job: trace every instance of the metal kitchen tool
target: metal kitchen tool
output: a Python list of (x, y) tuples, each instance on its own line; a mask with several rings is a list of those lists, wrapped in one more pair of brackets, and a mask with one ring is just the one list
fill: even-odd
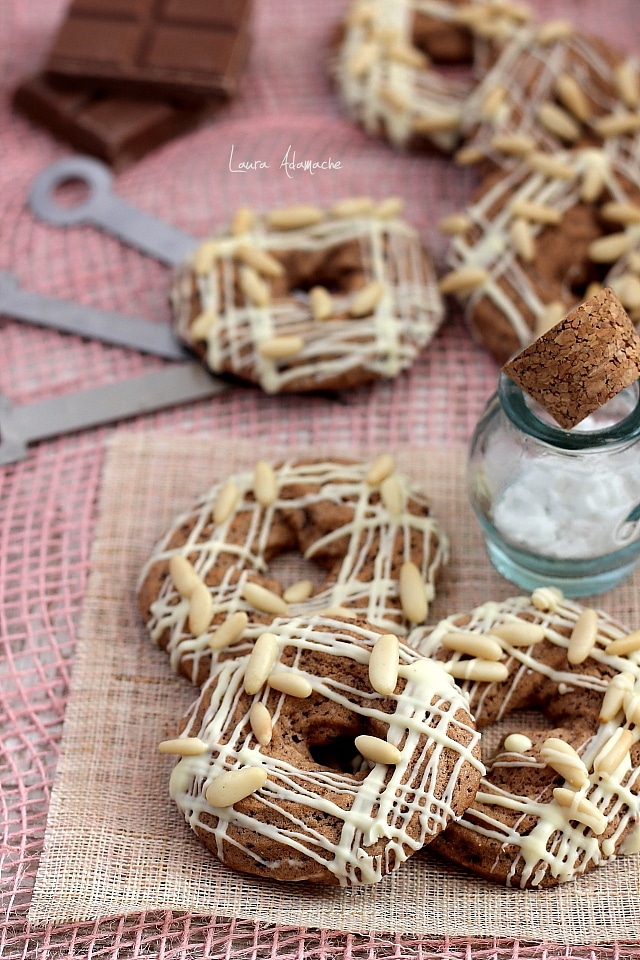
[(15, 407), (0, 393), (0, 466), (16, 462), (26, 456), (28, 444), (38, 441), (144, 414), (182, 403), (194, 402), (215, 395), (227, 389), (227, 383), (211, 375), (196, 361), (169, 366), (160, 370), (121, 382)]
[[(198, 243), (196, 239), (140, 210), (116, 196), (111, 189), (113, 177), (107, 166), (92, 158), (80, 156), (63, 159), (51, 165), (36, 177), (29, 195), (30, 210), (38, 217), (48, 223), (58, 226), (89, 224), (95, 226), (161, 262), (172, 265), (182, 262)], [(87, 196), (73, 206), (63, 206), (55, 200), (55, 193), (64, 183), (80, 181), (87, 189)]]

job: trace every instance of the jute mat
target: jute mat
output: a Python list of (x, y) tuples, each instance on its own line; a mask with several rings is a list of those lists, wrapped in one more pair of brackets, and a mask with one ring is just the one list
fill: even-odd
[[(274, 459), (283, 452), (252, 443), (201, 436), (162, 437), (145, 434), (117, 436), (112, 442), (104, 474), (98, 526), (57, 776), (52, 796), (44, 850), (29, 917), (33, 924), (95, 919), (141, 911), (167, 909), (334, 930), (395, 932), (415, 935), (484, 936), (574, 943), (610, 942), (640, 934), (638, 910), (640, 857), (621, 859), (574, 882), (549, 891), (525, 893), (494, 886), (454, 868), (424, 850), (377, 886), (344, 891), (308, 885), (281, 885), (235, 874), (219, 864), (196, 840), (168, 797), (168, 779), (173, 760), (157, 753), (157, 742), (173, 733), (174, 726), (194, 697), (194, 689), (184, 680), (172, 675), (166, 657), (148, 640), (136, 610), (135, 587), (138, 572), (152, 546), (176, 514), (211, 483), (235, 470), (250, 468), (258, 458)], [(466, 502), (463, 448), (394, 450), (400, 468), (431, 494), (434, 509), (451, 537), (452, 558), (429, 618), (519, 592), (493, 571), (486, 558), (478, 527)], [(600, 605), (635, 629), (640, 623), (640, 574), (599, 600)], [(346, 454), (341, 450), (312, 451), (316, 454)], [(362, 450), (363, 458), (381, 452)]]

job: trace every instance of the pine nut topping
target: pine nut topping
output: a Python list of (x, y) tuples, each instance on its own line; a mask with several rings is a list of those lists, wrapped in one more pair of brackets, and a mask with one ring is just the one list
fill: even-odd
[(637, 726), (640, 725), (640, 694), (628, 693), (624, 696), (623, 706), (625, 717), (628, 723), (633, 724)]
[(607, 819), (592, 802), (586, 798), (567, 788), (555, 788), (552, 793), (558, 805), (569, 810), (569, 818), (584, 824), (590, 828), (596, 836), (603, 833), (607, 825)]
[(503, 640), (513, 647), (528, 647), (538, 643), (544, 639), (545, 633), (544, 629), (541, 625), (518, 619), (493, 626), (491, 629), (491, 634)]
[(159, 743), (158, 747), (159, 753), (183, 756), (198, 756), (208, 751), (208, 745), (199, 738), (189, 737), (165, 740)]
[(368, 216), (373, 214), (374, 208), (374, 201), (369, 197), (364, 196), (360, 197), (348, 198), (338, 202), (330, 208), (330, 215), (337, 219), (344, 219), (361, 216)]
[(445, 668), (452, 678), (483, 682), (502, 682), (507, 679), (509, 672), (507, 666), (502, 662), (491, 661), (476, 658), (467, 660), (460, 660), (447, 663)]
[(324, 219), (324, 214), (323, 210), (317, 207), (308, 205), (299, 205), (270, 211), (266, 216), (266, 222), (271, 229), (278, 230), (289, 230), (298, 229), (314, 225), (320, 222)]
[(253, 476), (253, 489), (256, 500), (261, 506), (266, 507), (272, 506), (277, 497), (278, 491), (278, 484), (275, 472), (271, 464), (265, 461), (258, 461), (254, 467)]
[(242, 592), (243, 598), (253, 607), (258, 611), (278, 616), (282, 616), (288, 614), (288, 606), (282, 597), (262, 586), (252, 582), (247, 582), (244, 586)]
[(517, 216), (511, 223), (510, 232), (510, 237), (514, 248), (523, 262), (528, 263), (534, 259), (536, 248), (535, 241), (531, 227), (530, 222)]
[(624, 232), (620, 232), (602, 237), (594, 241), (589, 245), (588, 252), (589, 257), (593, 262), (600, 263), (613, 263), (634, 246), (635, 240), (633, 236)]
[(575, 78), (569, 74), (563, 73), (557, 77), (555, 85), (555, 91), (558, 98), (563, 105), (580, 121), (584, 123), (590, 119), (592, 110), (588, 100), (583, 90)]
[(537, 587), (531, 595), (531, 601), (533, 606), (537, 609), (544, 612), (554, 612), (558, 610), (564, 598), (562, 592), (556, 588), (552, 587)]
[(190, 598), (190, 606), (188, 620), (190, 632), (195, 636), (199, 636), (207, 630), (211, 623), (213, 617), (214, 609), (213, 598), (208, 588), (204, 582), (200, 582), (194, 589)]
[(209, 647), (214, 650), (219, 650), (224, 648), (239, 639), (246, 627), (248, 622), (248, 617), (245, 611), (237, 611), (232, 614), (214, 631), (209, 640)]
[(633, 133), (640, 129), (640, 113), (628, 113), (623, 113), (611, 114), (601, 117), (593, 122), (592, 126), (597, 134), (604, 139)]
[(609, 682), (606, 689), (599, 715), (600, 722), (604, 723), (613, 720), (623, 706), (625, 696), (633, 690), (634, 684), (634, 674), (626, 670), (625, 672), (615, 675)]
[(443, 646), (450, 650), (460, 652), (471, 657), (477, 657), (489, 661), (500, 661), (503, 656), (503, 650), (499, 643), (491, 637), (469, 631), (457, 631), (445, 634), (442, 638), (441, 642)]
[(269, 338), (261, 343), (258, 348), (258, 352), (263, 358), (271, 360), (282, 360), (296, 355), (300, 353), (304, 346), (304, 340), (299, 335), (283, 335)]
[(382, 298), (384, 293), (384, 286), (380, 281), (372, 280), (364, 286), (354, 295), (349, 308), (349, 314), (351, 317), (358, 318), (366, 316), (374, 312), (376, 307)]
[(570, 143), (576, 141), (580, 135), (580, 127), (573, 117), (562, 108), (551, 102), (545, 102), (538, 107), (537, 112), (537, 117), (540, 123), (552, 134)]
[(352, 78), (358, 80), (366, 76), (378, 58), (378, 48), (376, 44), (372, 43), (363, 43), (352, 55), (349, 59), (347, 66), (347, 71)]
[(385, 103), (387, 107), (402, 114), (408, 113), (411, 105), (408, 95), (403, 92), (388, 86), (381, 86), (378, 91), (379, 99)]
[(629, 729), (618, 728), (609, 741), (600, 751), (594, 759), (593, 768), (595, 772), (599, 774), (612, 775), (622, 762), (627, 758), (634, 741), (634, 735)]
[(622, 638), (613, 641), (607, 646), (606, 651), (607, 655), (614, 656), (625, 656), (636, 651), (640, 650), (640, 630), (637, 630)]
[(322, 286), (314, 286), (309, 292), (309, 300), (311, 312), (315, 320), (322, 321), (329, 319), (335, 311), (333, 298), (328, 290)]
[(235, 258), (246, 265), (253, 268), (258, 273), (265, 277), (276, 278), (283, 276), (285, 271), (283, 266), (277, 259), (267, 252), (244, 242), (236, 246), (234, 253)]
[(583, 663), (588, 657), (596, 642), (598, 627), (598, 614), (593, 608), (585, 608), (580, 614), (573, 628), (568, 642), (567, 659), (573, 665)]
[(424, 585), (420, 571), (416, 564), (411, 561), (406, 561), (401, 566), (399, 576), (399, 589), (401, 608), (406, 619), (411, 623), (417, 624), (425, 620), (428, 610), (428, 604)]
[(401, 761), (402, 757), (400, 750), (392, 744), (385, 740), (373, 736), (365, 735), (361, 735), (355, 738), (355, 746), (364, 759), (368, 760), (373, 763), (377, 763), (393, 765), (397, 764)]
[(632, 109), (637, 109), (640, 104), (640, 77), (636, 65), (627, 61), (625, 61), (614, 68), (614, 78), (621, 98), (626, 107)]
[(399, 216), (402, 212), (404, 208), (404, 201), (399, 197), (391, 196), (380, 202), (375, 209), (375, 215), (378, 219), (385, 220), (393, 219)]
[(538, 29), (536, 38), (538, 43), (543, 46), (551, 44), (571, 37), (574, 33), (574, 26), (569, 20), (561, 19), (547, 21)]
[(227, 521), (235, 509), (239, 496), (239, 491), (233, 480), (228, 480), (220, 490), (216, 499), (213, 510), (213, 519), (215, 524), (222, 524)]
[(271, 297), (270, 289), (268, 283), (260, 277), (258, 273), (251, 267), (247, 266), (242, 266), (239, 271), (239, 284), (242, 291), (249, 302), (258, 307), (265, 307), (269, 305)]
[(530, 202), (525, 200), (516, 200), (511, 205), (510, 211), (513, 217), (519, 217), (532, 222), (543, 224), (555, 225), (559, 223), (561, 219), (561, 215), (560, 211), (550, 206), (542, 204)]
[(448, 235), (457, 235), (466, 233), (472, 227), (473, 223), (469, 216), (463, 213), (455, 213), (441, 219), (438, 224), (439, 229), (444, 233)]
[(575, 176), (575, 170), (552, 155), (545, 154), (539, 151), (536, 151), (527, 155), (527, 162), (533, 170), (551, 178), (562, 180), (572, 180)]
[(438, 114), (427, 116), (419, 116), (414, 118), (412, 124), (413, 130), (418, 133), (430, 134), (434, 133), (455, 131), (459, 128), (461, 121), (461, 114), (457, 111)]
[(232, 219), (230, 227), (230, 232), (233, 236), (237, 236), (247, 232), (251, 231), (255, 223), (255, 215), (252, 209), (248, 207), (240, 207), (235, 212)]
[(605, 177), (603, 171), (597, 166), (588, 166), (582, 177), (580, 192), (580, 197), (584, 202), (591, 203), (596, 201), (600, 197), (605, 186)]
[(540, 753), (544, 763), (561, 775), (568, 783), (577, 788), (584, 786), (589, 780), (587, 767), (573, 747), (561, 739), (552, 737), (546, 739), (542, 745)]
[(307, 579), (303, 579), (292, 584), (283, 591), (283, 600), (288, 604), (300, 603), (306, 601), (313, 594), (313, 584), (311, 580)]
[(454, 8), (452, 19), (454, 23), (469, 27), (473, 27), (490, 16), (490, 11), (488, 6), (467, 4)]
[(278, 641), (274, 634), (266, 632), (258, 637), (245, 668), (244, 689), (247, 694), (254, 695), (260, 691), (272, 671), (278, 657), (279, 652)]
[(587, 287), (585, 291), (584, 298), (585, 302), (593, 296), (594, 296), (601, 292), (603, 288), (601, 284), (593, 280)]
[(229, 807), (253, 794), (265, 784), (268, 778), (267, 771), (259, 767), (246, 767), (225, 772), (214, 779), (207, 788), (205, 792), (205, 797), (210, 806), (217, 808), (224, 808)]
[(567, 312), (566, 306), (560, 301), (553, 301), (545, 306), (541, 314), (536, 318), (534, 332), (534, 336), (538, 337), (547, 332), (563, 319)]
[(468, 166), (473, 165), (483, 160), (484, 154), (482, 150), (477, 147), (471, 146), (465, 146), (456, 151), (454, 155), (455, 163), (461, 166)]
[(371, 486), (377, 486), (395, 471), (395, 462), (393, 457), (389, 453), (384, 453), (375, 459), (369, 467), (364, 481)]
[(626, 264), (628, 269), (636, 273), (640, 274), (640, 252), (636, 251), (632, 251), (626, 259)]
[(504, 741), (504, 749), (509, 752), (522, 753), (522, 754), (528, 752), (532, 746), (532, 741), (525, 735), (516, 733), (512, 733), (507, 736)]
[(507, 88), (501, 85), (496, 85), (488, 90), (487, 94), (484, 97), (480, 107), (480, 113), (483, 118), (489, 119), (493, 117), (497, 114), (505, 99), (507, 94)]
[(511, 156), (525, 156), (535, 149), (536, 143), (534, 139), (526, 135), (520, 134), (504, 134), (497, 135), (491, 139), (490, 144), (491, 148), (496, 151)]
[(380, 488), (380, 493), (382, 502), (385, 507), (392, 516), (397, 518), (402, 515), (405, 505), (405, 497), (403, 488), (401, 482), (395, 473), (381, 481)]
[(610, 202), (602, 205), (600, 209), (600, 215), (606, 220), (624, 225), (635, 224), (640, 224), (640, 206), (630, 203)]
[(470, 293), (485, 283), (489, 278), (489, 274), (486, 269), (472, 266), (465, 266), (450, 272), (442, 277), (438, 285), (441, 293), (444, 295), (453, 294), (465, 294)]
[(196, 248), (193, 254), (193, 266), (194, 270), (197, 275), (205, 275), (209, 273), (218, 254), (219, 250), (219, 243), (214, 240), (206, 240)]
[(429, 59), (425, 53), (417, 48), (408, 44), (401, 42), (395, 42), (388, 47), (386, 52), (389, 59), (407, 66), (418, 70), (426, 68), (429, 64)]
[(626, 273), (612, 279), (610, 284), (621, 301), (624, 307), (629, 311), (633, 311), (640, 308), (640, 279), (637, 275), (630, 273)]
[(369, 665), (369, 678), (372, 688), (383, 696), (390, 696), (394, 691), (397, 685), (399, 666), (399, 640), (394, 634), (383, 634), (375, 643), (370, 654)]
[(269, 686), (274, 689), (287, 695), (302, 699), (309, 697), (313, 691), (311, 684), (307, 678), (294, 673), (284, 671), (269, 674), (268, 681)]
[(272, 718), (266, 706), (261, 701), (255, 701), (250, 709), (249, 718), (251, 729), (258, 742), (262, 746), (266, 746), (271, 742), (273, 730), (272, 727)]
[(191, 337), (196, 340), (206, 340), (209, 332), (218, 322), (218, 315), (213, 311), (209, 310), (205, 310), (195, 317), (189, 327), (189, 332)]
[(202, 580), (188, 559), (180, 554), (173, 554), (169, 561), (169, 572), (173, 585), (183, 598), (189, 599), (196, 587), (202, 583)]

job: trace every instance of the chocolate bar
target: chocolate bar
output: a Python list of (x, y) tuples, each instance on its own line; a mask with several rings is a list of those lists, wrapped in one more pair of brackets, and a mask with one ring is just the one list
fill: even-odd
[(251, 0), (107, 0), (72, 0), (49, 54), (45, 69), (54, 78), (67, 81), (80, 79), (96, 83), (117, 93), (193, 101), (213, 97), (229, 97), (235, 93), (248, 49)]
[(215, 106), (181, 106), (168, 102), (124, 98), (84, 85), (77, 85), (72, 89), (61, 89), (41, 74), (27, 79), (16, 88), (13, 97), (13, 105), (19, 112), (67, 142), (78, 151), (96, 156), (118, 171), (135, 162), (155, 148), (193, 128), (214, 112)]

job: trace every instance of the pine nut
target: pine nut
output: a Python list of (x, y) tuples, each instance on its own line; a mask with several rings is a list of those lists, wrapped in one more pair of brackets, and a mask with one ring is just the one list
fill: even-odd
[(234, 258), (254, 269), (258, 273), (265, 277), (276, 278), (283, 276), (285, 271), (283, 265), (272, 255), (265, 251), (245, 243), (237, 245), (234, 252)]
[(502, 662), (491, 661), (476, 658), (472, 659), (453, 661), (445, 665), (446, 670), (453, 678), (483, 682), (502, 682), (507, 679), (509, 672), (507, 666)]
[(459, 112), (452, 112), (426, 116), (419, 116), (414, 118), (412, 124), (413, 130), (418, 133), (429, 134), (454, 131), (460, 127), (461, 120), (461, 116)]
[(216, 499), (212, 514), (214, 522), (219, 525), (225, 523), (229, 518), (235, 509), (239, 496), (239, 491), (235, 483), (229, 479), (220, 490)]
[(276, 616), (285, 616), (288, 612), (288, 607), (283, 598), (259, 584), (248, 582), (243, 587), (242, 595), (245, 600), (258, 611), (270, 614)]
[(331, 216), (338, 219), (347, 219), (355, 217), (372, 215), (374, 210), (374, 201), (369, 197), (355, 197), (345, 199), (333, 205), (329, 211)]
[(620, 232), (599, 238), (591, 243), (588, 248), (588, 253), (589, 257), (593, 262), (600, 263), (612, 263), (621, 257), (624, 253), (628, 252), (635, 242), (634, 236), (625, 232)]
[(379, 456), (369, 467), (366, 474), (365, 481), (369, 486), (376, 486), (392, 474), (395, 469), (395, 462), (393, 457), (389, 453), (385, 453)]
[(271, 464), (265, 461), (258, 461), (254, 467), (253, 476), (253, 490), (256, 500), (261, 506), (266, 507), (272, 506), (277, 497), (278, 491), (278, 484), (274, 469)]
[(386, 52), (389, 59), (396, 62), (418, 70), (425, 69), (429, 64), (429, 58), (422, 51), (415, 47), (401, 42), (395, 42), (388, 47)]
[(544, 629), (541, 625), (518, 619), (515, 621), (511, 621), (496, 625), (491, 628), (491, 634), (503, 640), (513, 647), (528, 647), (538, 643), (544, 639), (545, 633)]
[(472, 146), (465, 146), (456, 151), (454, 155), (454, 161), (461, 166), (471, 166), (483, 160), (485, 155), (483, 151), (480, 148)]
[(490, 142), (491, 148), (496, 151), (511, 156), (525, 156), (534, 150), (536, 146), (535, 140), (527, 135), (517, 134), (503, 134), (494, 136)]
[(248, 617), (245, 611), (237, 611), (232, 614), (214, 631), (209, 640), (209, 647), (214, 650), (220, 650), (233, 643), (242, 635), (248, 623)]
[(625, 61), (614, 68), (614, 77), (619, 94), (625, 106), (631, 109), (637, 109), (640, 104), (640, 77), (636, 65), (628, 61)]
[(181, 738), (166, 740), (159, 743), (158, 748), (159, 752), (165, 754), (184, 756), (196, 756), (201, 755), (209, 749), (207, 744), (199, 738), (187, 737)]
[(372, 280), (359, 290), (354, 296), (349, 308), (349, 316), (356, 318), (363, 317), (374, 312), (376, 307), (382, 298), (384, 293), (384, 285), (379, 281)]
[(366, 76), (378, 58), (378, 48), (376, 44), (372, 43), (362, 43), (360, 47), (356, 49), (349, 59), (347, 65), (347, 72), (351, 78), (358, 80)]
[(637, 726), (640, 725), (640, 694), (635, 694), (630, 692), (624, 695), (623, 706), (625, 717), (628, 723), (633, 724)]
[(405, 497), (403, 488), (401, 482), (395, 473), (381, 481), (380, 488), (380, 492), (382, 503), (387, 510), (393, 517), (398, 518), (403, 512), (405, 505)]
[(540, 752), (542, 760), (574, 787), (579, 788), (585, 785), (589, 778), (587, 768), (575, 749), (563, 740), (551, 737), (546, 739), (542, 745)]
[(536, 318), (534, 332), (534, 336), (538, 337), (547, 332), (559, 323), (567, 313), (567, 309), (563, 303), (559, 301), (553, 301), (545, 306), (543, 312)]
[(640, 274), (640, 252), (636, 251), (631, 251), (626, 259), (626, 264), (627, 268), (635, 273)]
[(241, 207), (236, 210), (232, 219), (230, 227), (230, 233), (235, 236), (251, 231), (255, 222), (255, 215), (253, 210), (248, 207)]
[(545, 127), (547, 131), (570, 143), (576, 141), (580, 135), (580, 127), (570, 114), (560, 107), (551, 102), (544, 102), (537, 110), (537, 117), (540, 123)]
[(596, 166), (588, 166), (582, 177), (580, 192), (580, 196), (581, 200), (587, 203), (593, 203), (599, 198), (603, 191), (606, 183), (603, 170)]
[(489, 8), (485, 6), (468, 4), (468, 5), (459, 6), (454, 9), (452, 18), (453, 22), (466, 27), (473, 27), (490, 16), (490, 12)]
[(504, 741), (504, 749), (509, 752), (522, 753), (528, 752), (532, 746), (532, 742), (529, 737), (522, 734), (514, 733), (507, 736)]
[(258, 742), (261, 746), (267, 746), (271, 741), (273, 732), (271, 715), (265, 705), (259, 701), (255, 701), (250, 709), (249, 718), (251, 729)]
[(503, 650), (499, 643), (491, 637), (469, 631), (449, 632), (443, 636), (441, 642), (443, 646), (450, 650), (460, 652), (469, 656), (489, 661), (500, 661), (503, 656)]
[(458, 294), (463, 295), (471, 292), (486, 283), (489, 278), (489, 274), (486, 269), (472, 266), (466, 266), (452, 271), (442, 277), (438, 285), (440, 291), (443, 295), (454, 294)]
[(439, 229), (444, 233), (448, 235), (457, 235), (466, 233), (472, 227), (473, 223), (469, 216), (463, 213), (455, 213), (440, 220), (438, 224)]
[(620, 275), (610, 281), (610, 284), (619, 298), (625, 308), (630, 311), (640, 308), (640, 279), (637, 275), (630, 273)]
[(260, 691), (272, 671), (278, 657), (279, 652), (278, 641), (274, 634), (266, 632), (258, 636), (246, 665), (244, 679), (244, 689), (247, 694), (254, 695)]
[(411, 103), (407, 95), (403, 92), (394, 89), (388, 86), (381, 86), (378, 92), (379, 99), (388, 107), (395, 112), (403, 114), (408, 113)]
[(313, 594), (313, 584), (311, 580), (305, 579), (290, 585), (283, 593), (283, 599), (288, 604), (300, 603), (306, 601)]
[(537, 609), (544, 612), (554, 612), (558, 610), (564, 598), (562, 592), (556, 588), (552, 587), (537, 587), (531, 595), (531, 603)]
[(604, 116), (593, 122), (592, 127), (598, 135), (604, 139), (633, 133), (640, 129), (640, 114), (636, 113), (619, 113)]
[(527, 162), (533, 170), (551, 178), (562, 180), (570, 180), (574, 178), (576, 174), (572, 167), (553, 156), (537, 151), (536, 151), (527, 155)]
[(607, 656), (625, 656), (636, 651), (640, 650), (640, 630), (636, 630), (622, 638), (620, 638), (609, 643), (606, 649)]
[(313, 691), (312, 686), (307, 678), (293, 673), (283, 671), (270, 674), (268, 678), (268, 684), (272, 688), (287, 695), (302, 699), (309, 697)]
[(219, 250), (219, 243), (214, 240), (207, 240), (198, 246), (193, 254), (193, 266), (194, 272), (198, 275), (205, 275), (209, 273), (218, 254)]
[(206, 584), (201, 581), (194, 589), (190, 597), (190, 605), (188, 619), (189, 628), (191, 632), (195, 637), (199, 636), (207, 630), (210, 625), (213, 618), (214, 609), (213, 598)]
[(190, 324), (189, 329), (189, 336), (195, 340), (206, 340), (209, 332), (218, 322), (218, 316), (214, 311), (206, 310), (198, 314)]
[(530, 223), (530, 222), (522, 218), (518, 217), (512, 221), (510, 229), (510, 238), (513, 246), (523, 262), (529, 263), (535, 258), (536, 246)]
[(600, 209), (600, 215), (606, 220), (623, 225), (636, 224), (640, 224), (640, 206), (630, 203), (609, 202), (602, 205)]
[(378, 219), (385, 220), (394, 219), (401, 215), (404, 208), (404, 201), (399, 197), (388, 197), (377, 205), (375, 209), (375, 215)]
[(558, 98), (563, 105), (580, 121), (584, 123), (590, 119), (592, 110), (587, 97), (575, 78), (569, 74), (563, 73), (557, 77), (555, 85), (555, 91)]
[(596, 610), (586, 607), (580, 614), (573, 628), (568, 642), (567, 657), (569, 663), (574, 665), (583, 663), (588, 657), (596, 642), (598, 627), (598, 616)]
[(169, 561), (169, 574), (174, 587), (182, 597), (186, 599), (190, 598), (196, 587), (202, 583), (202, 580), (188, 559), (180, 554), (173, 554)]
[(516, 200), (511, 204), (510, 211), (513, 217), (520, 217), (528, 221), (548, 225), (557, 225), (561, 220), (561, 215), (560, 211), (548, 205), (521, 200)]
[(558, 41), (572, 37), (575, 31), (573, 25), (569, 20), (561, 19), (547, 21), (539, 28), (536, 35), (537, 42), (542, 46), (549, 45)]
[(559, 806), (570, 810), (569, 817), (588, 826), (595, 835), (599, 835), (606, 829), (607, 819), (590, 800), (567, 788), (555, 788), (552, 795)]
[(239, 282), (240, 288), (249, 302), (258, 307), (265, 307), (269, 305), (271, 297), (269, 285), (264, 281), (252, 267), (244, 266), (239, 269)]
[(376, 737), (365, 735), (361, 735), (355, 738), (355, 746), (359, 753), (367, 760), (373, 763), (378, 763), (392, 765), (398, 764), (403, 757), (399, 749), (387, 741)]
[(262, 342), (258, 348), (258, 352), (263, 358), (271, 360), (277, 360), (286, 359), (300, 353), (304, 346), (304, 340), (298, 335), (285, 335), (272, 337)]
[(411, 623), (417, 624), (424, 621), (427, 615), (428, 607), (427, 599), (422, 576), (418, 567), (411, 561), (406, 561), (401, 566), (399, 576), (399, 589), (401, 608), (406, 619)]
[(245, 767), (225, 772), (213, 780), (205, 791), (205, 797), (210, 806), (217, 808), (224, 808), (229, 807), (253, 794), (264, 785), (268, 778), (267, 771), (259, 767)]
[(480, 114), (483, 118), (490, 119), (494, 117), (499, 111), (507, 95), (507, 88), (501, 85), (497, 85), (489, 89), (484, 97), (480, 106)]
[(290, 230), (299, 229), (314, 225), (320, 222), (324, 219), (324, 212), (318, 207), (307, 205), (298, 205), (271, 211), (266, 215), (266, 221), (269, 228), (276, 230)]
[(323, 321), (329, 319), (335, 311), (333, 298), (328, 290), (322, 286), (314, 286), (309, 292), (309, 300), (311, 312), (314, 319), (318, 321)]
[(584, 294), (584, 302), (585, 302), (602, 291), (603, 288), (601, 284), (593, 280), (587, 287)]
[(617, 768), (625, 759), (628, 755), (634, 740), (634, 735), (629, 729), (618, 728), (608, 742), (600, 751), (594, 760), (593, 767), (595, 773), (608, 775), (612, 775)]
[(390, 696), (394, 691), (397, 685), (399, 666), (399, 640), (394, 634), (384, 634), (377, 639), (372, 649), (369, 660), (369, 678), (372, 688), (383, 696)]
[(633, 690), (635, 679), (633, 673), (627, 671), (615, 675), (609, 682), (606, 689), (599, 715), (599, 720), (603, 723), (611, 721), (616, 716), (623, 706), (625, 696)]

